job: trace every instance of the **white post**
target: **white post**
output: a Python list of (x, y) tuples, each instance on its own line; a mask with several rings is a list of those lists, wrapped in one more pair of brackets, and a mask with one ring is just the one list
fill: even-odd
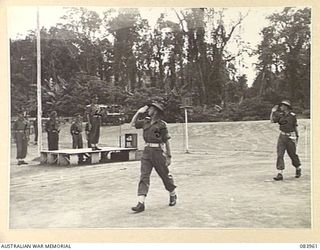
[(189, 153), (188, 140), (188, 112), (186, 107), (184, 108), (185, 114), (185, 132), (186, 138), (185, 136), (186, 142), (186, 151), (184, 152)]
[(40, 24), (39, 11), (39, 7), (37, 7), (37, 108), (38, 136), (38, 154), (39, 156), (42, 149), (42, 112), (41, 93), (41, 46), (40, 41), (41, 43), (40, 34)]
[(121, 141), (122, 134), (121, 127), (121, 123), (122, 121), (120, 117), (119, 119), (119, 123), (120, 121), (119, 128), (119, 145), (120, 149), (122, 145), (122, 139)]

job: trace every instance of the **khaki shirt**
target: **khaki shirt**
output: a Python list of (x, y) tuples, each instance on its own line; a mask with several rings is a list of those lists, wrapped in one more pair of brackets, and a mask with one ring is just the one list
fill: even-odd
[(28, 140), (29, 138), (29, 123), (27, 119), (19, 120), (18, 118), (13, 124), (12, 130), (13, 134), (13, 137), (16, 141), (18, 136), (22, 136), (22, 138)]
[(168, 133), (167, 124), (162, 120), (157, 120), (152, 124), (151, 125), (151, 120), (148, 116), (147, 118), (141, 120), (137, 120), (135, 123), (135, 128), (139, 129), (143, 128), (143, 137), (146, 143), (164, 143), (171, 138)]
[(99, 105), (97, 104), (91, 104), (87, 106), (86, 109), (86, 115), (87, 113), (90, 117), (91, 119), (94, 116), (101, 116), (101, 109)]
[(296, 127), (298, 126), (297, 121), (297, 119), (295, 113), (291, 112), (290, 111), (287, 115), (283, 112), (275, 112), (274, 116), (273, 117), (273, 122), (278, 123), (280, 126), (280, 130), (283, 132), (288, 133), (296, 131)]
[(26, 132), (28, 128), (28, 122), (25, 120), (16, 120), (13, 125), (13, 131), (15, 132), (19, 131), (20, 132)]
[(29, 132), (29, 124), (27, 120), (26, 119), (20, 120), (19, 119), (15, 121), (13, 125), (13, 129), (12, 129), (15, 136), (18, 133), (22, 133), (27, 136), (28, 136)]
[(60, 131), (60, 122), (56, 119), (57, 120), (49, 119), (46, 124), (45, 128), (46, 132), (54, 132), (59, 133)]
[(75, 135), (80, 134), (83, 130), (82, 122), (73, 122), (70, 128), (70, 133)]

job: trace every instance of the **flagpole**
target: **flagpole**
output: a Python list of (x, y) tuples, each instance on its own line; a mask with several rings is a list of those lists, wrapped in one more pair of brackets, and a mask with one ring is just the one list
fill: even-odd
[(39, 7), (37, 7), (37, 115), (38, 135), (38, 153), (39, 157), (42, 150), (42, 111), (41, 92), (41, 46), (40, 41), (41, 43), (40, 34), (40, 24)]

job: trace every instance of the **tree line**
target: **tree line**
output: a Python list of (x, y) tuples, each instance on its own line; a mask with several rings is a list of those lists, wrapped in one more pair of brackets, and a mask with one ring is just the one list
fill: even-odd
[[(180, 107), (187, 99), (192, 105), (191, 120), (200, 121), (266, 119), (271, 106), (284, 98), (291, 100), (299, 113), (308, 113), (310, 106), (310, 34), (311, 12), (310, 8), (284, 8), (282, 12), (276, 13), (269, 16), (270, 25), (262, 29), (262, 40), (257, 49), (252, 48), (243, 41), (238, 30), (247, 14), (241, 15), (229, 26), (226, 21), (222, 10), (216, 10), (212, 8), (199, 8), (172, 10), (178, 21), (174, 22), (167, 17), (167, 13), (159, 13), (155, 26), (151, 27), (147, 19), (143, 19), (138, 9), (107, 9), (101, 18), (97, 12), (84, 8), (69, 8), (54, 27), (41, 29), (41, 68), (42, 103), (44, 115), (53, 110), (57, 110), (60, 116), (71, 116), (77, 112), (83, 112), (92, 94), (98, 94), (101, 104), (121, 104), (128, 115), (152, 98), (163, 99), (167, 105), (167, 120), (171, 122), (183, 120), (183, 114)], [(11, 110), (13, 115), (23, 107), (35, 116), (36, 110), (36, 31), (30, 31), (24, 39), (10, 39), (11, 89)], [(259, 61), (256, 66), (257, 76), (250, 88), (247, 84), (247, 76), (239, 73), (237, 62), (241, 61), (244, 53), (258, 54)], [(238, 53), (232, 52), (227, 48), (231, 41), (237, 43)], [(224, 110), (218, 112), (214, 105), (220, 105)]]

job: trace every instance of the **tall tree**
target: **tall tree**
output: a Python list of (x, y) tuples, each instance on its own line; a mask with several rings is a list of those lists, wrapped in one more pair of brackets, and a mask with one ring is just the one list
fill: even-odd
[(299, 9), (289, 8), (285, 8), (282, 12), (274, 14), (268, 17), (270, 21), (270, 25), (262, 30), (263, 39), (258, 48), (259, 59), (260, 61), (258, 65), (259, 75), (255, 82), (255, 87), (259, 86), (259, 95), (263, 94), (271, 90), (278, 92), (280, 96), (285, 96), (292, 99), (296, 102), (301, 101), (302, 106), (309, 107), (310, 95), (309, 91), (310, 87), (310, 34), (311, 12), (310, 8)]
[(110, 33), (114, 36), (114, 72), (115, 82), (121, 86), (125, 87), (129, 91), (134, 90), (136, 83), (137, 70), (136, 65), (136, 59), (134, 55), (134, 46), (139, 36), (138, 27), (137, 23), (142, 19), (137, 9), (120, 9), (118, 15), (112, 19), (109, 23), (110, 28), (109, 29)]

